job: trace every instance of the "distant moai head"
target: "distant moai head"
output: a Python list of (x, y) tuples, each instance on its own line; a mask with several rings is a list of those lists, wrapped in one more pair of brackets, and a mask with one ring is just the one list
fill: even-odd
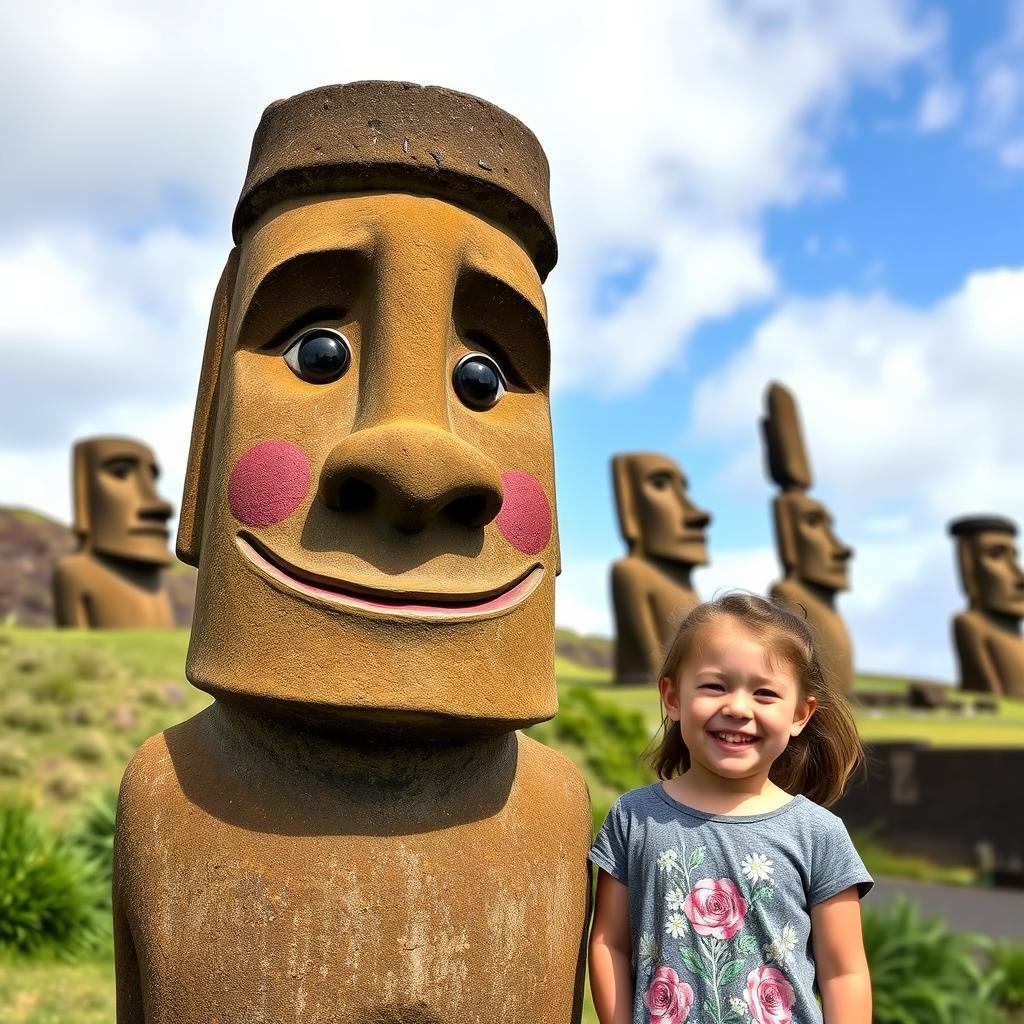
[(612, 462), (613, 478), (620, 528), (631, 555), (661, 558), (693, 566), (708, 565), (706, 530), (711, 521), (711, 514), (692, 503), (687, 492), (687, 480), (677, 462), (664, 455), (653, 453), (616, 454)]
[(824, 505), (807, 494), (813, 482), (795, 400), (787, 388), (772, 382), (766, 393), (766, 415), (762, 422), (769, 475), (782, 491), (774, 500), (773, 507), (778, 552), (785, 574), (832, 591), (849, 589), (848, 565), (854, 551), (834, 534), (832, 516)]
[(73, 528), (78, 536), (83, 550), (111, 557), (162, 567), (174, 560), (168, 546), (169, 534), (167, 522), (173, 511), (173, 507), (158, 495), (156, 485), (159, 469), (153, 451), (143, 443), (123, 437), (97, 437), (81, 440), (74, 445), (72, 459), (74, 518)]
[(559, 564), (548, 387), (549, 354), (543, 281), (557, 259), (546, 159), (533, 133), (512, 116), (482, 100), (449, 90), (391, 82), (362, 82), (313, 90), (268, 106), (259, 126), (233, 224), (235, 243), (215, 295), (200, 382), (178, 540), (179, 556), (199, 568), (197, 602), (187, 666), (188, 678), (217, 697), (326, 727), (458, 735), (508, 731), (554, 714), (553, 587)]
[(955, 539), (962, 586), (968, 596), (971, 609), (1017, 618), (1024, 617), (1024, 574), (1019, 563), (1019, 552), (1015, 539), (1018, 527), (1010, 520), (999, 515), (961, 517), (950, 523), (949, 532)]

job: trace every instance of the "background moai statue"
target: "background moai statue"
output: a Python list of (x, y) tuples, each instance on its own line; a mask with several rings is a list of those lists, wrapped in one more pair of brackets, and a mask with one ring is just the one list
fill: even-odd
[(785, 604), (807, 619), (822, 644), (825, 665), (839, 685), (849, 693), (854, 681), (852, 646), (848, 631), (835, 606), (836, 593), (848, 589), (848, 563), (854, 551), (834, 535), (832, 517), (824, 505), (807, 495), (813, 481), (794, 396), (782, 384), (772, 383), (766, 391), (766, 416), (761, 422), (770, 478), (782, 489), (773, 504), (777, 549), (784, 575), (783, 579), (773, 584), (769, 595), (772, 600)]
[(584, 779), (567, 759), (516, 731), (555, 714), (553, 597), (559, 563), (548, 389), (549, 353), (543, 281), (556, 259), (546, 159), (533, 133), (507, 113), (473, 96), (409, 83), (364, 82), (320, 88), (270, 105), (260, 124), (234, 222), (235, 243), (215, 296), (199, 389), (178, 539), (179, 554), (200, 570), (186, 675), (216, 701), (198, 716), (146, 742), (125, 772), (116, 835), (114, 901), (119, 1022), (269, 1021), (434, 1024), (500, 1019), (541, 1024), (580, 1019), (591, 819)]
[(72, 452), (72, 474), (74, 509), (73, 528), (79, 539), (80, 550), (57, 561), (53, 578), (55, 617), (58, 626), (85, 628), (171, 628), (174, 624), (172, 603), (162, 581), (162, 570), (174, 560), (168, 546), (169, 531), (166, 524), (174, 509), (155, 490), (158, 468), (152, 449), (138, 441), (119, 437), (97, 437), (76, 442)]
[(615, 455), (611, 463), (620, 529), (628, 547), (628, 555), (612, 566), (611, 584), (616, 626), (615, 657), (615, 682), (630, 685), (655, 682), (661, 659), (679, 621), (701, 601), (690, 583), (693, 568), (708, 564), (705, 530), (712, 517), (690, 501), (687, 492), (687, 480), (676, 462), (664, 455), (651, 452)]
[(960, 669), (960, 685), (965, 689), (1024, 699), (1024, 638), (1021, 633), (1021, 621), (1024, 616), (1024, 577), (1015, 540), (1018, 527), (1010, 520), (999, 515), (961, 517), (951, 522), (948, 530), (955, 539), (961, 582), (970, 607), (953, 618), (953, 633)]

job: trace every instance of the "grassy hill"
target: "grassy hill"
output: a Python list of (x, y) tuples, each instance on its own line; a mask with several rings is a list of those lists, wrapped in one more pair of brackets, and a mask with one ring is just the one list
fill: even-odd
[[(116, 787), (128, 758), (145, 738), (205, 707), (210, 698), (189, 685), (182, 675), (188, 635), (186, 630), (88, 633), (0, 626), (0, 801), (30, 798), (54, 829), (72, 830), (98, 794)], [(530, 733), (570, 755), (589, 780), (597, 820), (620, 792), (651, 778), (637, 759), (661, 722), (654, 687), (613, 687), (601, 642), (564, 633), (582, 654), (587, 665), (560, 655), (555, 661), (562, 709), (555, 721), (534, 727)], [(105, 1024), (113, 1019), (112, 973), (108, 955), (80, 964), (34, 964), (0, 961), (0, 1024)], [(864, 739), (909, 738), (949, 744), (1024, 745), (1024, 702), (1001, 702), (998, 714), (965, 716), (961, 713), (857, 710)], [(899, 688), (907, 683), (876, 677), (862, 680), (864, 687)]]

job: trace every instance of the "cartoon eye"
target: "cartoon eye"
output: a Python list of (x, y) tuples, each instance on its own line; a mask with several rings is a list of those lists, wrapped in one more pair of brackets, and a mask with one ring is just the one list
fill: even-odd
[(347, 339), (340, 332), (327, 328), (317, 327), (305, 331), (299, 335), (283, 354), (284, 360), (296, 375), (305, 381), (316, 384), (324, 384), (332, 382), (344, 374), (351, 362), (351, 348)]
[(463, 403), (470, 408), (481, 411), (492, 408), (506, 392), (507, 386), (505, 379), (497, 363), (488, 355), (481, 353), (471, 353), (461, 358), (454, 368), (452, 381), (456, 392)]

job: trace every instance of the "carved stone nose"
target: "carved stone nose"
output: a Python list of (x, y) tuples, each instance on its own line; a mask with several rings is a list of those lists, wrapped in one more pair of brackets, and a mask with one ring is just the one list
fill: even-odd
[(402, 533), (417, 534), (437, 519), (445, 519), (468, 529), (480, 529), (495, 518), (502, 505), (503, 492), (499, 468), (478, 450), (445, 430), (424, 423), (398, 422), (359, 430), (345, 438), (327, 459), (320, 481), (320, 495), (327, 506), (343, 513), (364, 513), (379, 516)]
[(705, 510), (691, 504), (684, 514), (684, 522), (686, 526), (692, 529), (702, 529), (707, 527), (710, 523), (712, 518), (710, 513)]

